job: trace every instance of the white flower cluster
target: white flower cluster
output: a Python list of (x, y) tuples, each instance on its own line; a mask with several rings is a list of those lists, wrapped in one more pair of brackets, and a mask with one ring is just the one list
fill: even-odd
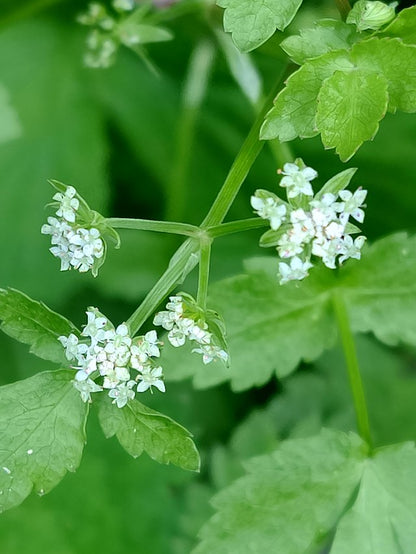
[(175, 347), (179, 347), (184, 345), (187, 339), (197, 346), (191, 352), (202, 354), (204, 365), (216, 360), (220, 360), (226, 363), (229, 357), (225, 349), (219, 344), (214, 334), (210, 332), (208, 324), (197, 313), (187, 309), (187, 304), (182, 295), (177, 296), (172, 296), (166, 306), (167, 310), (156, 314), (153, 321), (154, 325), (161, 326), (168, 331), (168, 341)]
[(251, 205), (259, 216), (270, 221), (272, 236), (280, 258), (289, 262), (279, 262), (279, 271), (280, 283), (283, 284), (291, 280), (300, 280), (306, 277), (311, 266), (311, 255), (319, 257), (328, 268), (335, 269), (337, 260), (340, 265), (349, 258), (360, 259), (362, 246), (366, 240), (364, 236), (359, 236), (354, 240), (350, 235), (360, 230), (349, 222), (350, 216), (362, 224), (364, 217), (363, 204), (367, 194), (366, 190), (358, 189), (354, 194), (347, 190), (337, 190), (336, 193), (324, 191), (314, 196), (310, 181), (317, 177), (317, 171), (299, 164), (286, 163), (282, 172), (284, 176), (279, 185), (287, 189), (288, 204), (275, 195), (260, 189), (251, 199)]
[[(84, 402), (91, 401), (91, 393), (108, 390), (108, 395), (119, 408), (124, 407), (130, 399), (135, 398), (135, 391), (140, 393), (156, 387), (160, 392), (165, 392), (165, 387), (162, 377), (162, 369), (156, 361), (160, 357), (159, 341), (155, 330), (150, 331), (143, 336), (130, 338), (128, 326), (123, 323), (116, 328), (95, 308), (90, 308), (87, 312), (87, 323), (84, 327), (80, 339), (74, 334), (58, 337), (64, 347), (67, 360), (77, 363), (72, 366), (78, 370), (73, 381), (75, 388), (79, 391)], [(132, 379), (131, 371), (135, 374)], [(101, 384), (96, 383), (97, 378)]]
[[(93, 68), (107, 68), (112, 65), (120, 42), (117, 36), (116, 30), (118, 23), (118, 18), (113, 16), (108, 13), (106, 8), (101, 4), (93, 2), (88, 7), (88, 11), (78, 16), (77, 21), (82, 24), (87, 26), (94, 27), (89, 34), (87, 38), (87, 52), (84, 57), (84, 62), (86, 66)], [(132, 11), (136, 5), (134, 0), (113, 0), (112, 6), (116, 12), (121, 15)]]
[(61, 271), (68, 270), (72, 268), (76, 269), (81, 272), (86, 272), (93, 268), (95, 261), (104, 257), (104, 244), (99, 230), (95, 228), (86, 229), (76, 223), (78, 209), (80, 204), (74, 187), (70, 186), (66, 188), (65, 193), (58, 192), (52, 197), (58, 204), (58, 208), (56, 214), (57, 217), (48, 217), (48, 223), (43, 225), (41, 229), (41, 233), (51, 235), (51, 240), (52, 246), (50, 250), (54, 256), (59, 258), (61, 262)]

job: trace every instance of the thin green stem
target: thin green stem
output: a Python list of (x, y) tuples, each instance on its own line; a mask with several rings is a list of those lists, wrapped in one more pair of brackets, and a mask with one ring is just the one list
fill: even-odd
[(228, 212), (246, 177), (253, 164), (263, 147), (264, 142), (259, 140), (259, 133), (265, 116), (271, 106), (272, 102), (283, 83), (287, 74), (286, 68), (280, 76), (270, 95), (268, 96), (253, 125), (235, 160), (230, 169), (223, 186), (213, 204), (202, 224), (201, 227), (205, 228), (220, 224)]
[[(221, 224), (240, 188), (263, 146), (265, 142), (260, 142), (258, 137), (260, 128), (266, 113), (271, 107), (273, 99), (281, 87), (286, 76), (286, 71), (280, 77), (257, 117), (250, 132), (242, 146), (218, 195), (202, 224), (205, 229)], [(197, 262), (196, 254), (199, 249), (199, 242), (191, 238), (184, 242), (171, 259), (168, 268), (148, 294), (144, 300), (128, 320), (128, 324), (132, 333), (135, 334), (159, 305), (162, 299), (170, 293), (178, 283), (183, 281), (186, 276), (195, 266)]]
[(205, 310), (207, 301), (208, 291), (209, 278), (210, 266), (211, 248), (212, 240), (204, 238), (205, 239), (201, 239), (200, 248), (199, 273), (198, 285), (197, 302), (198, 306)]
[(233, 221), (215, 226), (209, 227), (206, 231), (210, 237), (215, 238), (235, 233), (240, 232), (256, 229), (270, 225), (269, 221), (256, 217), (258, 218), (253, 218)]
[(191, 56), (188, 72), (183, 92), (182, 107), (179, 119), (176, 144), (176, 153), (169, 182), (167, 187), (166, 220), (177, 220), (183, 218), (186, 203), (187, 187), (187, 180), (192, 153), (192, 146), (194, 141), (197, 121), (201, 106), (205, 97), (208, 82), (212, 67), (215, 52), (212, 44), (204, 40), (196, 46)]
[(192, 237), (199, 235), (199, 228), (189, 224), (167, 221), (161, 221), (141, 219), (113, 218), (109, 218), (105, 220), (110, 226), (116, 229), (126, 229), (152, 231), (166, 233), (183, 235)]
[(349, 0), (335, 0), (337, 7), (343, 21), (345, 21), (346, 20), (348, 15), (352, 8)]
[(356, 350), (355, 344), (349, 321), (347, 310), (341, 294), (335, 291), (332, 297), (333, 304), (341, 339), (346, 362), (349, 380), (353, 398), (357, 422), (357, 426), (360, 436), (371, 446), (372, 443), (367, 406)]

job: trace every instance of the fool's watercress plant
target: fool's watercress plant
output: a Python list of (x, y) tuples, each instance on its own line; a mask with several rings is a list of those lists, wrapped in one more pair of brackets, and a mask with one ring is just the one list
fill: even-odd
[[(365, 233), (364, 210), (378, 192), (360, 188), (348, 189), (356, 170), (349, 167), (321, 183), (313, 160), (296, 158), (281, 143), (320, 134), (325, 148), (334, 148), (343, 162), (351, 158), (364, 141), (372, 139), (387, 111), (416, 112), (416, 64), (415, 7), (395, 13), (396, 6), (374, 1), (338, 2), (343, 19), (325, 19), (292, 35), (287, 30), (302, 2), (289, 0), (261, 2), (222, 0), (217, 4), (224, 9), (224, 27), (242, 51), (252, 51), (265, 43), (277, 30), (286, 32), (278, 47), (288, 56), (287, 70), (271, 89), (214, 202), (200, 225), (169, 221), (105, 217), (92, 209), (73, 186), (54, 181), (53, 214), (40, 230), (51, 237), (51, 253), (59, 259), (61, 271), (73, 270), (97, 276), (106, 259), (108, 243), (124, 248), (117, 230), (150, 231), (186, 237), (160, 278), (129, 318), (114, 323), (96, 307), (86, 307), (87, 321), (81, 330), (66, 318), (15, 289), (0, 290), (0, 317), (4, 333), (30, 346), (32, 354), (57, 364), (56, 371), (47, 371), (0, 388), (0, 506), (2, 511), (21, 503), (33, 490), (43, 495), (79, 465), (85, 441), (85, 427), (90, 407), (97, 407), (100, 424), (107, 438), (115, 435), (126, 451), (136, 458), (144, 451), (156, 461), (198, 471), (199, 455), (188, 431), (169, 417), (142, 404), (148, 393), (169, 395), (169, 382), (192, 376), (197, 387), (207, 387), (229, 380), (236, 391), (262, 385), (275, 373), (280, 379), (295, 371), (301, 362), (315, 361), (339, 339), (343, 346), (359, 434), (325, 429), (313, 438), (289, 440), (245, 464), (246, 473), (214, 498), (217, 514), (203, 527), (197, 552), (310, 552), (329, 547), (331, 552), (411, 552), (415, 538), (410, 523), (416, 516), (413, 490), (415, 453), (413, 444), (374, 446), (353, 333), (371, 332), (386, 345), (416, 344), (415, 239), (398, 233), (367, 246), (357, 222)], [(86, 65), (96, 70), (114, 65), (118, 48), (124, 44), (155, 69), (142, 45), (171, 39), (178, 5), (157, 13), (149, 2), (114, 1), (110, 10), (95, 2), (78, 20), (92, 28), (87, 41)], [(245, 273), (215, 284), (208, 293), (212, 250), (223, 235), (265, 228), (259, 246), (277, 251), (277, 255), (248, 260)], [(282, 176), (275, 190), (258, 189), (250, 199), (256, 217), (223, 223), (264, 143), (277, 139), (272, 145)], [(194, 131), (194, 116), (205, 94), (215, 46), (201, 41), (191, 61), (184, 101), (184, 141), (177, 154), (181, 161)], [(251, 61), (233, 49), (217, 27), (209, 6), (207, 28), (226, 57), (234, 77), (254, 105), (260, 96), (259, 73)], [(198, 264), (198, 289), (194, 298), (187, 289), (186, 278)], [(143, 325), (152, 317), (153, 325), (167, 331), (165, 339)], [(203, 3), (182, 1), (194, 10), (205, 9)], [(186, 162), (175, 178), (182, 186)], [(255, 81), (254, 88), (245, 77), (247, 70)]]

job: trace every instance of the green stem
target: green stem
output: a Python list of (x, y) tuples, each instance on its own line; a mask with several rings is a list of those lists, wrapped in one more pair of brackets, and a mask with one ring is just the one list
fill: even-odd
[(253, 125), (235, 160), (230, 169), (223, 186), (213, 204), (202, 224), (201, 227), (205, 228), (217, 225), (221, 223), (228, 212), (246, 177), (253, 164), (263, 147), (264, 142), (259, 140), (259, 134), (265, 115), (269, 110), (276, 95), (285, 80), (287, 73), (286, 68), (280, 76), (270, 95), (268, 96)]
[(170, 180), (167, 189), (166, 220), (177, 220), (183, 218), (186, 201), (186, 188), (197, 121), (200, 109), (205, 96), (208, 82), (214, 58), (214, 50), (211, 42), (203, 41), (196, 46), (192, 53), (183, 93), (182, 108), (179, 120), (176, 143), (177, 147)]
[(211, 246), (212, 240), (210, 239), (202, 238), (200, 245), (199, 275), (198, 286), (197, 303), (202, 309), (206, 310), (206, 305), (208, 293), (209, 276), (210, 268)]
[(198, 227), (189, 224), (167, 221), (160, 221), (141, 219), (110, 218), (109, 218), (105, 220), (110, 226), (116, 229), (126, 229), (151, 231), (183, 235), (192, 237), (198, 235), (199, 231)]
[(346, 307), (342, 297), (340, 293), (334, 292), (332, 298), (335, 313), (340, 334), (346, 362), (349, 380), (353, 398), (357, 422), (357, 426), (360, 436), (371, 446), (372, 443), (367, 406), (365, 396), (356, 350), (354, 339), (350, 326), (349, 319)]
[(234, 233), (256, 229), (271, 225), (268, 221), (257, 217), (248, 219), (234, 221), (210, 227), (206, 231), (210, 237), (215, 238), (223, 236)]
[(343, 21), (345, 21), (346, 20), (348, 15), (352, 8), (350, 3), (349, 0), (335, 0), (337, 7)]
[[(286, 71), (280, 77), (257, 117), (250, 132), (242, 146), (218, 195), (202, 224), (205, 229), (221, 224), (240, 188), (263, 146), (265, 142), (260, 142), (258, 136), (265, 115), (272, 105), (272, 101), (281, 87), (286, 76)], [(182, 281), (196, 264), (197, 260), (195, 255), (199, 249), (199, 242), (193, 239), (187, 239), (174, 255), (171, 260), (168, 268), (127, 322), (133, 335), (135, 334), (159, 305), (162, 299), (170, 293), (178, 283)]]

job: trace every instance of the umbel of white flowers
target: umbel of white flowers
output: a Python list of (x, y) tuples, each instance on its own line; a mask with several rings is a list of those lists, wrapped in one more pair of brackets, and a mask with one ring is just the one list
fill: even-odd
[(286, 189), (288, 202), (285, 202), (269, 191), (259, 190), (251, 198), (251, 204), (255, 211), (261, 218), (269, 220), (272, 229), (264, 234), (260, 243), (264, 246), (275, 246), (281, 259), (278, 276), (282, 285), (292, 280), (303, 280), (312, 266), (312, 256), (319, 257), (328, 268), (335, 269), (337, 261), (340, 265), (349, 258), (360, 259), (362, 246), (367, 238), (359, 236), (354, 240), (350, 235), (361, 231), (350, 222), (350, 217), (361, 223), (364, 219), (363, 205), (368, 191), (359, 188), (353, 193), (345, 189), (351, 177), (329, 183), (318, 193), (314, 196), (311, 181), (319, 175), (313, 168), (306, 167), (300, 159), (293, 163), (286, 163), (280, 173), (284, 175), (279, 184)]
[(156, 330), (150, 331), (144, 335), (132, 338), (129, 333), (128, 326), (124, 323), (115, 328), (109, 320), (95, 308), (89, 308), (87, 312), (87, 322), (82, 331), (80, 338), (73, 334), (66, 336), (60, 336), (59, 340), (65, 349), (66, 358), (73, 363), (72, 367), (77, 370), (73, 384), (80, 393), (83, 401), (87, 402), (91, 401), (91, 394), (107, 390), (108, 395), (119, 408), (124, 407), (130, 399), (134, 398), (136, 392), (142, 393), (153, 387), (165, 393), (162, 370), (158, 362), (161, 342), (158, 341)]
[(41, 229), (41, 233), (51, 235), (51, 240), (52, 246), (50, 250), (53, 255), (60, 259), (61, 265), (60, 269), (63, 271), (73, 268), (81, 272), (86, 272), (98, 265), (97, 261), (103, 259), (105, 252), (105, 245), (99, 230), (95, 227), (87, 228), (83, 227), (78, 221), (78, 212), (81, 205), (74, 187), (68, 186), (64, 192), (57, 192), (53, 197), (58, 208), (54, 217), (48, 217), (48, 223), (43, 225)]
[[(168, 331), (168, 339), (172, 346), (177, 347), (183, 346), (188, 339), (191, 343), (196, 346), (191, 352), (202, 354), (204, 365), (217, 360), (227, 364), (229, 360), (229, 356), (226, 350), (225, 339), (224, 337), (225, 331), (222, 327), (222, 322), (217, 314), (213, 311), (209, 310), (204, 313), (196, 304), (193, 298), (189, 295), (183, 293), (176, 296), (172, 296), (166, 306), (166, 311), (162, 311), (156, 314), (153, 321), (154, 325), (161, 326)], [(209, 315), (211, 312), (216, 320), (216, 333), (210, 331), (209, 324), (204, 320), (204, 316)]]

